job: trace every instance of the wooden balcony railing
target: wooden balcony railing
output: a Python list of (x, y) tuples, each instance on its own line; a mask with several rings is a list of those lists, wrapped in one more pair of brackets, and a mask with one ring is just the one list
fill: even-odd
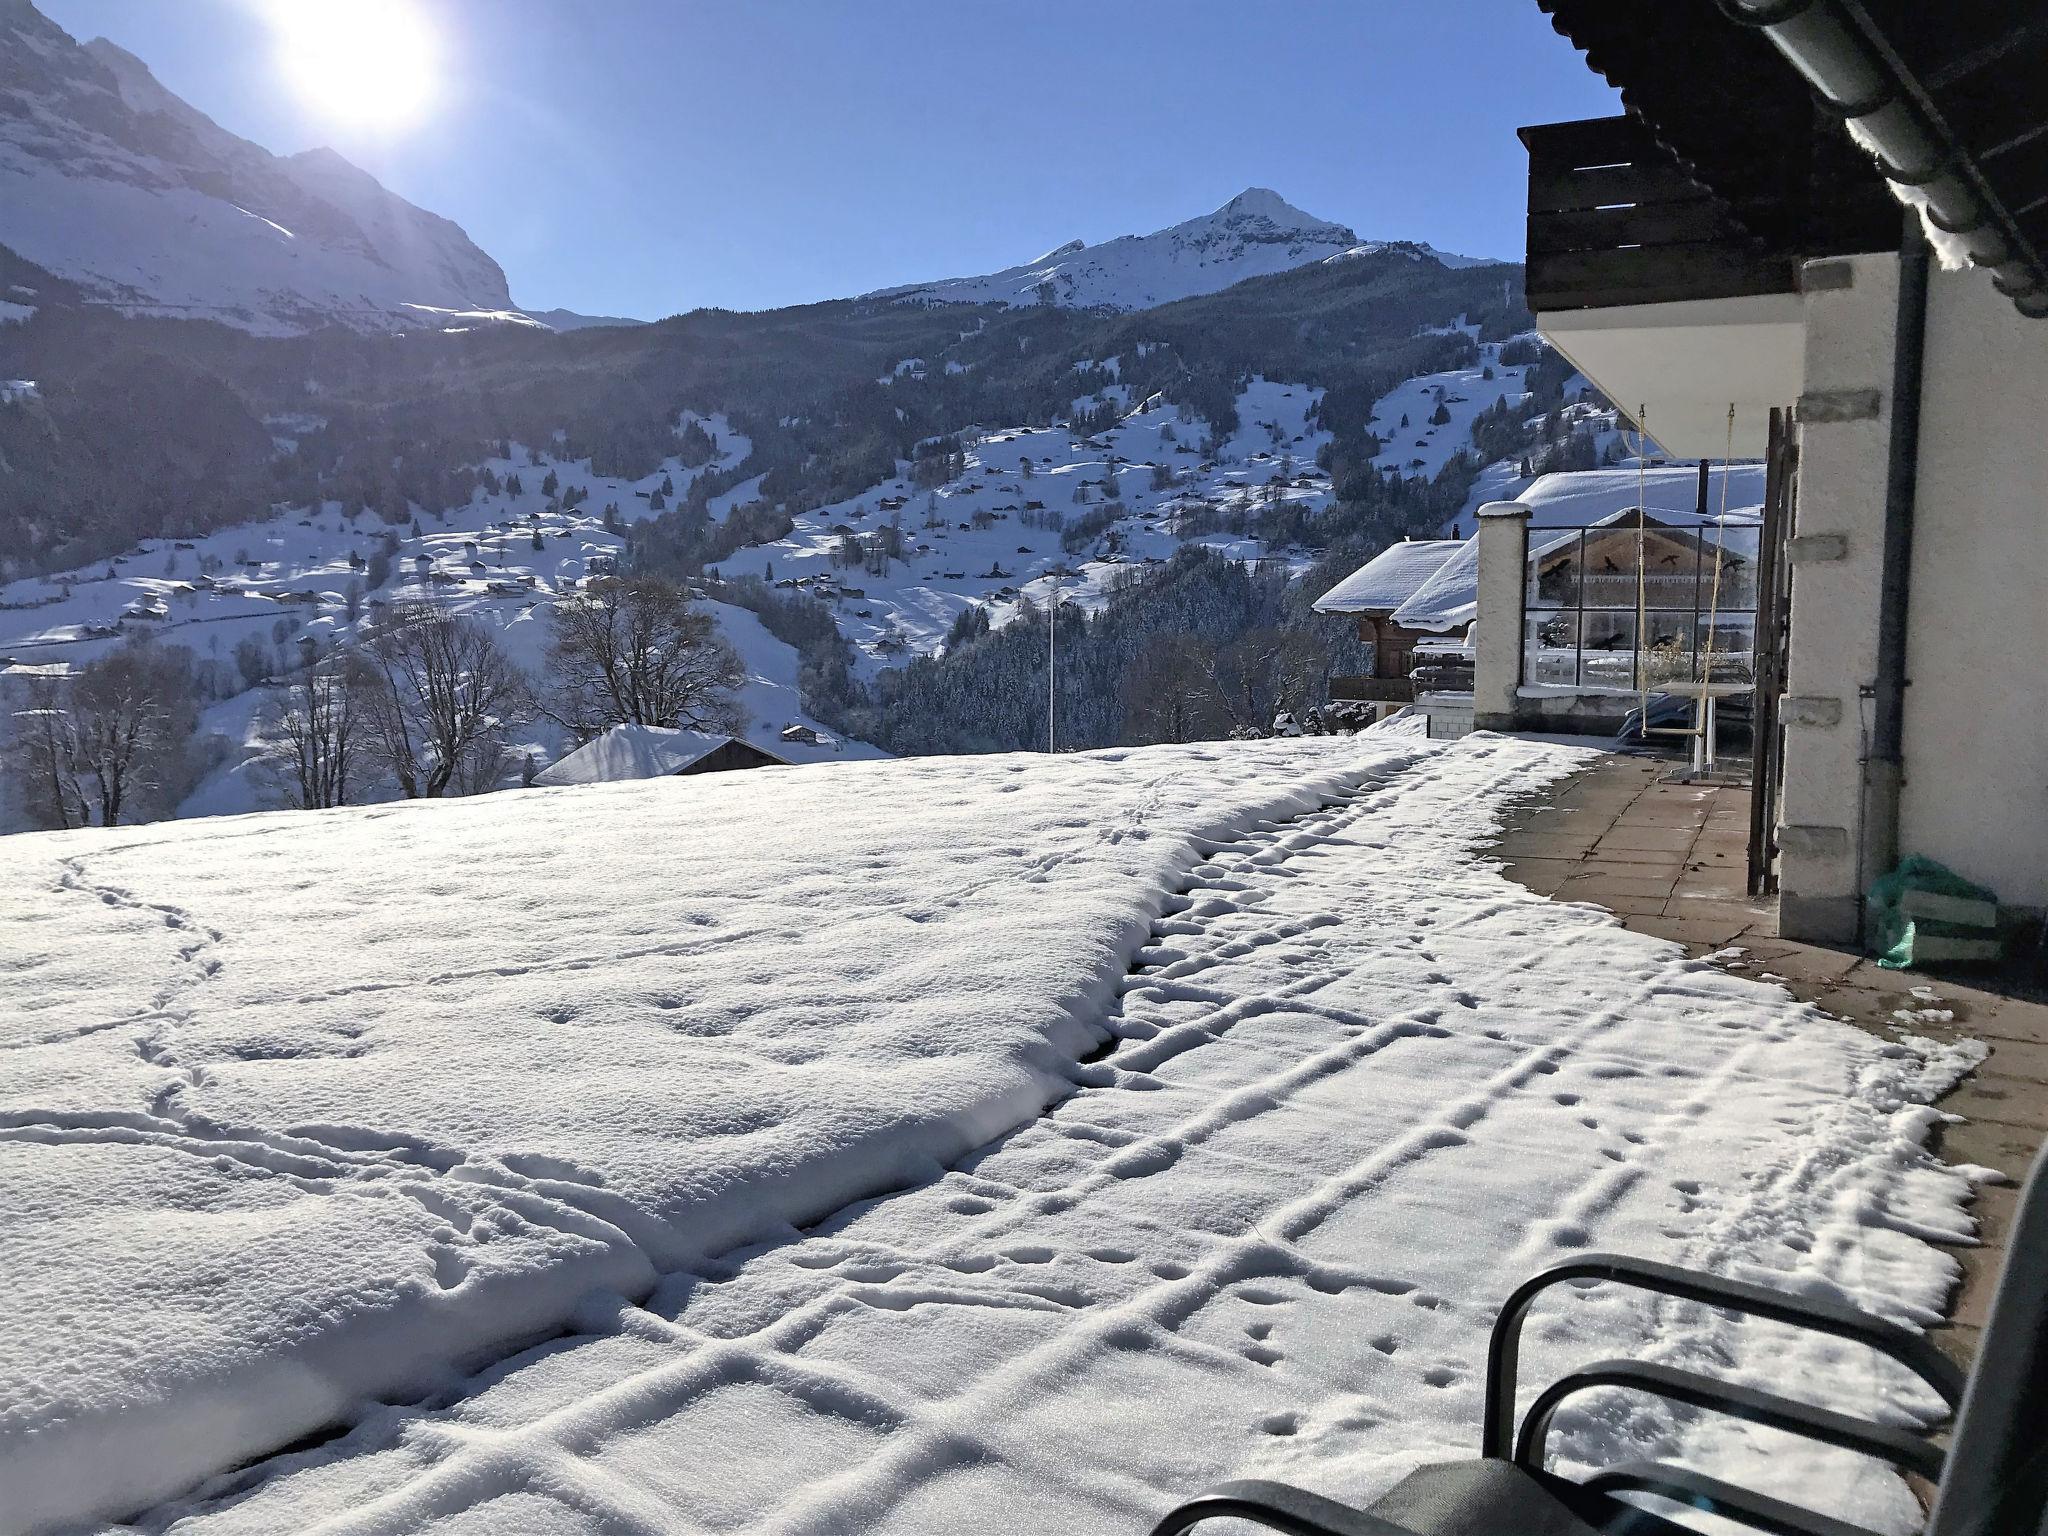
[(1412, 703), (1415, 697), (1415, 686), (1412, 677), (1340, 676), (1330, 678), (1330, 696), (1333, 701), (1351, 702)]

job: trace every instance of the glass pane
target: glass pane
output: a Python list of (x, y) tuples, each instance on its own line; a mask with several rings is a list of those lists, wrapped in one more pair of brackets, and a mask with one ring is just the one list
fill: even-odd
[(1635, 612), (1631, 609), (1588, 610), (1584, 616), (1581, 685), (1626, 688), (1635, 686), (1634, 667)]
[[(1634, 610), (1637, 603), (1637, 531), (1632, 522), (1587, 530), (1584, 542), (1583, 573), (1585, 606)], [(1647, 529), (1643, 540), (1654, 564), (1658, 551), (1651, 545), (1659, 530)]]
[(1575, 609), (1555, 612), (1533, 612), (1526, 615), (1523, 681), (1530, 684), (1573, 684), (1577, 681), (1578, 659), (1577, 636), (1578, 616)]
[(1721, 561), (1719, 609), (1754, 609), (1757, 601), (1757, 573), (1761, 531), (1755, 526), (1731, 526), (1722, 531), (1705, 530), (1704, 566), (1702, 570), (1700, 608), (1704, 612), (1713, 606), (1715, 557), (1718, 549)]
[(1711, 561), (1711, 553), (1704, 549), (1698, 532), (1692, 528), (1650, 527), (1644, 531), (1643, 550), (1644, 572), (1643, 599), (1647, 607), (1655, 609), (1690, 609), (1694, 604), (1703, 558)]
[(1654, 688), (1696, 680), (1693, 646), (1694, 618), (1692, 610), (1688, 608), (1652, 610), (1647, 615), (1644, 672), (1649, 687)]
[(1579, 604), (1579, 564), (1582, 539), (1576, 532), (1566, 536), (1539, 530), (1532, 533), (1530, 567), (1526, 604), (1529, 609), (1576, 608)]
[(1698, 668), (1711, 667), (1711, 682), (1750, 684), (1754, 681), (1755, 616), (1751, 613), (1724, 613), (1710, 627), (1706, 614), (1699, 617), (1697, 630)]

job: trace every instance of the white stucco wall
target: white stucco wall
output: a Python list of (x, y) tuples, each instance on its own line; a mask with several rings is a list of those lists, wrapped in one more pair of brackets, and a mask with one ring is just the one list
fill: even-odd
[[(1900, 808), (1901, 852), (1926, 854), (1993, 888), (2007, 904), (2048, 907), (2048, 322), (2026, 320), (1977, 272), (1936, 272), (1931, 279), (1924, 368), (1905, 712), (1905, 779)], [(1880, 405), (1874, 418), (1802, 422), (1794, 552), (1781, 871), (1786, 929), (1814, 938), (1847, 938), (1854, 924), (1863, 755), (1872, 706), (1862, 694), (1875, 677), (1897, 275), (1896, 257), (1878, 254), (1828, 264), (1835, 286), (1813, 284), (1806, 293), (1805, 391), (1876, 390)], [(1837, 550), (1815, 535), (1842, 537)]]
[(1530, 509), (1517, 502), (1487, 502), (1477, 510), (1477, 611), (1472, 630), (1475, 658), (1474, 702), (1475, 720), (1480, 729), (1513, 730), (1517, 725), (1517, 697), (1523, 662), (1523, 607), (1528, 561)]
[(1928, 854), (1996, 890), (2005, 903), (2048, 907), (2048, 320), (2023, 318), (1982, 272), (1936, 272), (1931, 281), (1925, 358), (1905, 717), (1906, 782), (1901, 803), (1901, 850)]
[[(1788, 710), (1780, 822), (1782, 914), (1788, 931), (1820, 939), (1847, 940), (1855, 935), (1859, 886), (1855, 849), (1860, 830), (1861, 757), (1870, 707), (1859, 696), (1875, 675), (1898, 263), (1892, 255), (1854, 257), (1832, 265), (1838, 286), (1813, 285), (1801, 296), (1806, 314), (1805, 390), (1814, 393), (1876, 389), (1879, 412), (1871, 419), (1802, 424), (1796, 517), (1790, 592), (1792, 612), (1786, 695), (1814, 708)], [(1841, 536), (1842, 559), (1802, 560), (1797, 556), (1829, 535)], [(1836, 718), (1829, 723), (1820, 707), (1831, 703)]]

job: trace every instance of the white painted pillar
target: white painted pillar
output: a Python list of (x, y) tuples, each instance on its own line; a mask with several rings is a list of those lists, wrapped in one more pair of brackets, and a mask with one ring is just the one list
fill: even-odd
[(1522, 677), (1530, 509), (1516, 501), (1484, 503), (1478, 510), (1477, 613), (1473, 627), (1475, 657), (1474, 726), (1482, 730), (1512, 730), (1518, 725), (1518, 692)]

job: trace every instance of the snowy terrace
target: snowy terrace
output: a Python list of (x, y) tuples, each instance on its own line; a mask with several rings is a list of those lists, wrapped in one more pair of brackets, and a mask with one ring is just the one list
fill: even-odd
[[(1921, 1151), (1937, 1094), (1974, 1060), (1970, 1048), (1878, 1040), (1587, 907), (1529, 893), (1484, 854), (1506, 808), (1582, 769), (1593, 753), (1481, 734), (1450, 745), (1382, 731), (1348, 738), (839, 765), (11, 840), (0, 889), (10, 1007), (0, 1014), (0, 1173), (11, 1198), (0, 1269), (14, 1323), (0, 1339), (0, 1532), (110, 1519), (176, 1533), (1142, 1531), (1168, 1504), (1225, 1476), (1265, 1473), (1352, 1498), (1476, 1446), (1485, 1330), (1510, 1285), (1562, 1254), (1597, 1246), (1775, 1281), (1923, 1324), (1937, 1318), (1955, 1263), (1926, 1239), (1966, 1233), (1965, 1181)], [(1917, 1513), (1904, 1484), (1864, 1463), (1594, 1394), (1560, 1416), (1557, 1446), (1571, 1464), (1665, 1451), (1781, 1489), (1824, 1482), (1838, 1511), (1903, 1530)], [(1566, 1291), (1536, 1315), (1525, 1380), (1607, 1353), (1726, 1368), (1735, 1324), (1598, 1290)], [(1896, 1384), (1821, 1342), (1747, 1351), (1850, 1411), (1896, 1396)]]

